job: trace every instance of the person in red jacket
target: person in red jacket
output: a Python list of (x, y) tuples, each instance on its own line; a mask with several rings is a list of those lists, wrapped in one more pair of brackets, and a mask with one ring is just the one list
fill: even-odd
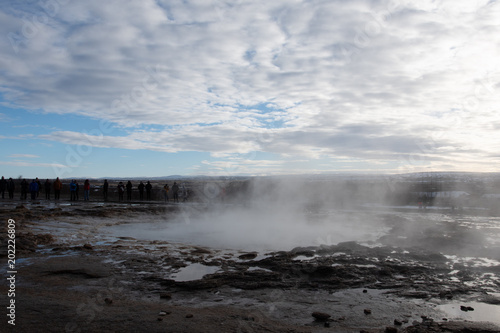
[(84, 183), (84, 200), (87, 201), (89, 200), (90, 188), (90, 183), (88, 179), (86, 179)]

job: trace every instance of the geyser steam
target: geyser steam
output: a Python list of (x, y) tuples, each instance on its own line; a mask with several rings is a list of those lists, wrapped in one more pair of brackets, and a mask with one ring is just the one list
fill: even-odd
[[(212, 200), (206, 208), (202, 209), (185, 206), (182, 212), (173, 222), (169, 222), (167, 228), (168, 238), (212, 247), (251, 250), (289, 250), (297, 246), (317, 246), (323, 244), (332, 245), (343, 241), (358, 240), (375, 240), (381, 233), (382, 226), (376, 223), (366, 214), (337, 210), (338, 201), (332, 201), (332, 191), (326, 193), (305, 180), (291, 179), (254, 179), (245, 190), (240, 189), (228, 194), (224, 201)], [(350, 198), (344, 198), (344, 202), (349, 202)]]

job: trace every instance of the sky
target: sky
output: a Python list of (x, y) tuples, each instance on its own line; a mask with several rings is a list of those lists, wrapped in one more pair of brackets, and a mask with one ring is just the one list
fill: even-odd
[(0, 174), (7, 177), (155, 177), (173, 175), (202, 175), (221, 176), (344, 173), (399, 173), (437, 171), (499, 172), (500, 168), (500, 72), (500, 1), (491, 0), (380, 1), (360, 0), (144, 0), (140, 1), (2, 0), (0, 6)]

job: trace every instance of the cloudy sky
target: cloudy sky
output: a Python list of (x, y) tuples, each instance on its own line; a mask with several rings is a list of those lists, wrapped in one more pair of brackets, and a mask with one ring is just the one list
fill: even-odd
[(500, 2), (493, 0), (376, 1), (364, 0), (148, 0), (136, 1), (6, 0), (0, 2), (0, 170), (4, 176), (75, 177), (198, 175), (243, 175), (346, 172), (367, 173), (398, 173), (422, 171), (499, 171), (500, 153), (500, 63)]

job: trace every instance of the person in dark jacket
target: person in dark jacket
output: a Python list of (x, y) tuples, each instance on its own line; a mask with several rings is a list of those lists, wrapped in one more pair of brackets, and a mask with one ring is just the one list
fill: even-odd
[(132, 185), (131, 181), (128, 181), (126, 185), (127, 196), (127, 200), (130, 201), (132, 196)]
[(34, 178), (32, 182), (29, 187), (29, 188), (31, 195), (31, 200), (36, 200), (37, 196), (37, 194), (39, 191), (39, 186), (35, 179)]
[(9, 194), (9, 199), (13, 199), (14, 197), (15, 186), (14, 182), (12, 178), (9, 178), (8, 182), (7, 183), (7, 190)]
[(37, 199), (38, 198), (39, 194), (42, 189), (42, 184), (38, 178), (37, 176), (36, 181), (37, 185), (38, 183), (38, 189), (36, 195)]
[(27, 200), (27, 194), (29, 189), (29, 185), (27, 180), (25, 179), (23, 179), (21, 183), (21, 195), (20, 199), (23, 200)]
[(138, 184), (138, 188), (141, 202), (144, 198), (144, 192), (145, 186), (142, 181), (141, 181), (139, 185)]
[(175, 181), (172, 187), (173, 198), (174, 202), (179, 202), (179, 201), (178, 197), (179, 198), (178, 194), (179, 190), (179, 187)]
[(45, 188), (45, 198), (48, 200), (50, 200), (51, 189), (52, 185), (51, 181), (48, 179), (47, 178), (44, 184)]
[(4, 194), (7, 186), (7, 182), (4, 177), (3, 175), (0, 181), (0, 190), (2, 198), (3, 200), (4, 198)]
[(109, 184), (107, 180), (107, 179), (104, 180), (103, 189), (103, 197), (104, 201), (107, 201), (108, 198), (108, 194)]

